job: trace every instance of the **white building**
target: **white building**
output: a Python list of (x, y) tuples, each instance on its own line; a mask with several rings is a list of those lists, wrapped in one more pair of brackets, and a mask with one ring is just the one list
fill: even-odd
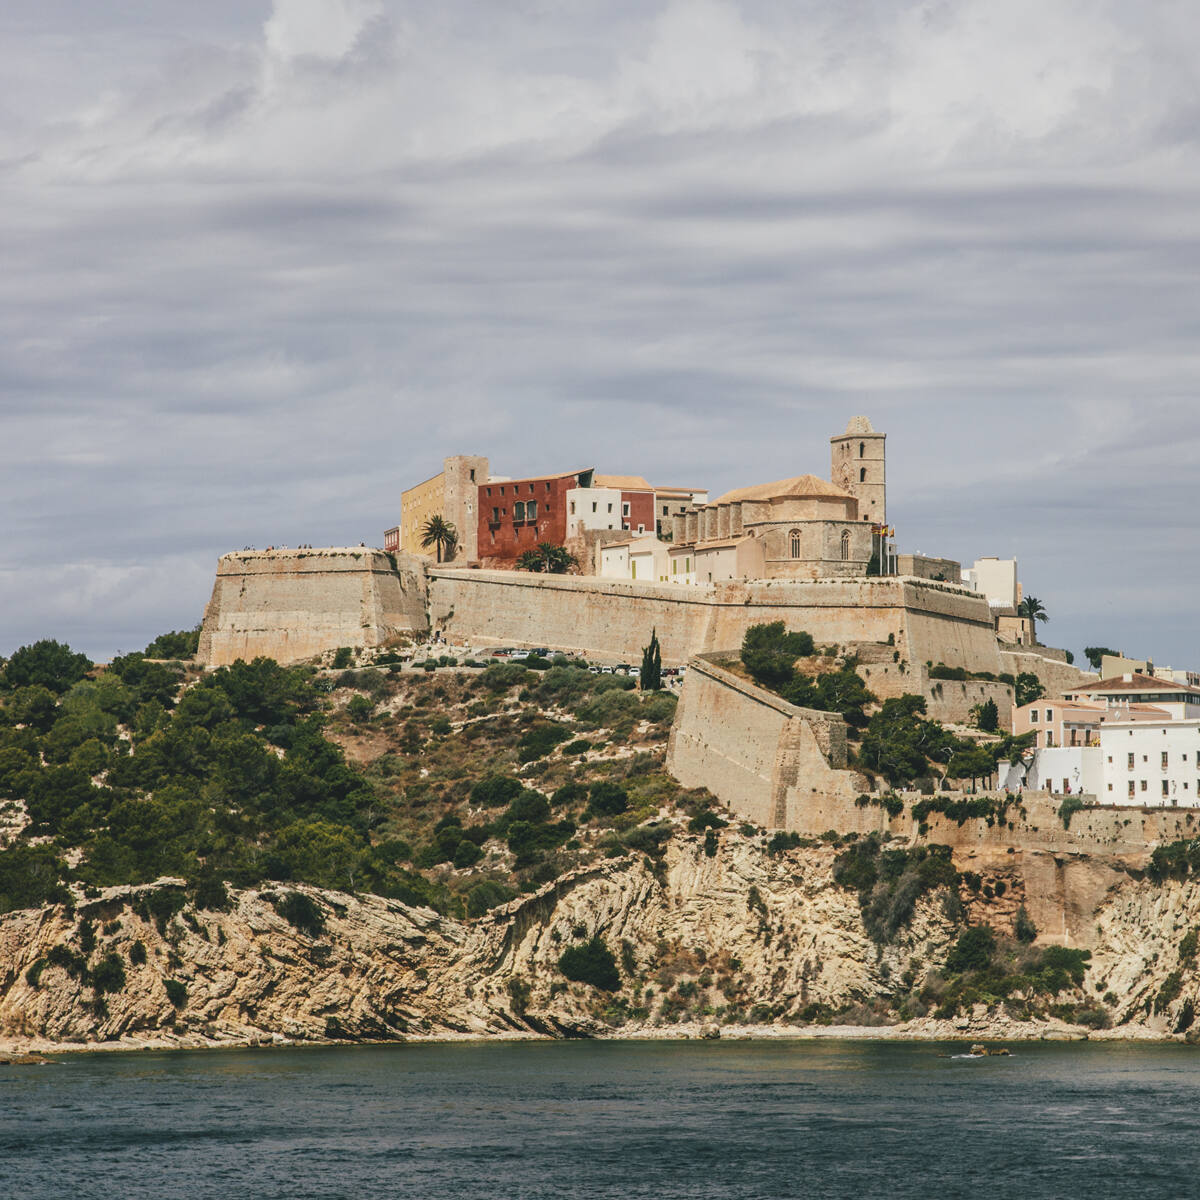
[(622, 512), (622, 491), (618, 488), (593, 487), (569, 489), (565, 494), (567, 510), (566, 537), (574, 538), (589, 530), (619, 530), (623, 529)]
[(1020, 602), (1020, 589), (1016, 559), (1004, 560), (994, 557), (986, 557), (976, 561), (973, 566), (962, 571), (963, 583), (972, 590), (986, 596), (991, 607), (1007, 610), (1015, 610)]
[(607, 578), (659, 582), (669, 582), (669, 546), (652, 533), (646, 533), (603, 545), (600, 549), (600, 577)]
[(1103, 758), (1103, 786), (1098, 796), (1102, 803), (1158, 807), (1200, 806), (1200, 719), (1154, 719), (1143, 716), (1127, 720), (1111, 720), (1100, 727), (1100, 752)]
[(669, 582), (684, 585), (695, 585), (697, 581), (695, 570), (695, 546), (690, 544), (670, 545), (668, 549), (669, 574)]
[(1126, 709), (1131, 706), (1150, 705), (1162, 710), (1175, 720), (1188, 720), (1200, 717), (1200, 689), (1191, 686), (1136, 673), (1131, 673), (1093, 683), (1084, 684), (1063, 694), (1063, 700), (1105, 704), (1110, 709)]
[(1086, 794), (1095, 796), (1101, 803), (1104, 782), (1102, 753), (1100, 747), (1070, 746), (1037, 749), (1028, 761), (1002, 762), (998, 764), (998, 786), (1007, 790), (1047, 791), (1054, 794), (1073, 795)]

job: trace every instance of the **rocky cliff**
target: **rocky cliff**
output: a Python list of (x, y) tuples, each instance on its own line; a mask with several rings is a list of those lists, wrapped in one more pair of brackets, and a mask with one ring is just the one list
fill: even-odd
[[(389, 900), (305, 887), (231, 891), (226, 912), (197, 908), (173, 885), (110, 889), (77, 905), (11, 913), (0, 919), (0, 1038), (9, 1049), (160, 1044), (201, 1045), (470, 1035), (645, 1036), (759, 1027), (760, 1032), (803, 1033), (812, 1022), (889, 1020), (893, 1032), (919, 1036), (1032, 1036), (1081, 1034), (1050, 1004), (1033, 1023), (970, 1002), (951, 1020), (926, 1014), (897, 1027), (888, 1013), (900, 992), (919, 993), (923, 980), (936, 979), (956, 934), (954, 896), (944, 890), (919, 899), (909, 923), (885, 946), (868, 937), (856, 893), (833, 883), (834, 847), (818, 846), (766, 854), (763, 839), (727, 829), (708, 855), (701, 836), (680, 834), (657, 861), (639, 855), (599, 861), (470, 922)], [(1116, 875), (1088, 922), (1093, 959), (1082, 987), (1063, 998), (1107, 1007), (1115, 1026), (1099, 1036), (1164, 1036), (1189, 1024), (1199, 986), (1187, 934), (1200, 924), (1200, 884), (1161, 885)], [(615, 993), (565, 979), (558, 964), (563, 950), (599, 934), (620, 963), (621, 987)], [(280, 913), (289, 892), (312, 900), (317, 918), (302, 930)], [(1003, 928), (1015, 896), (971, 900)]]

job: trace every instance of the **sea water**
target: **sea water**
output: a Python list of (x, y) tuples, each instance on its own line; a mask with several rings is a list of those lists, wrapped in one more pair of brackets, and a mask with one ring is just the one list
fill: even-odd
[(1200, 1050), (1175, 1045), (1071, 1044), (1012, 1045), (1012, 1057), (962, 1059), (963, 1045), (798, 1040), (749, 1042), (609, 1042), (437, 1044), (231, 1051), (64, 1054), (54, 1065), (0, 1067), (0, 1196), (18, 1200), (274, 1198), (582, 1198), (979, 1197), (1000, 1200), (1200, 1196)]

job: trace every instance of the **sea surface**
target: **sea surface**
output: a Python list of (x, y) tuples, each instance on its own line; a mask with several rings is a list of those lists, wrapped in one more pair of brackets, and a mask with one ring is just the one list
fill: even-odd
[(764, 1041), (711, 1043), (617, 1042), (518, 1043), (63, 1055), (50, 1067), (0, 1067), (0, 1196), (21, 1200), (262, 1198), (583, 1198), (966, 1197), (1008, 1200), (1200, 1196), (1200, 1049), (1174, 1045), (1066, 1044), (1014, 1045), (1012, 1058), (962, 1059), (965, 1046), (857, 1041)]

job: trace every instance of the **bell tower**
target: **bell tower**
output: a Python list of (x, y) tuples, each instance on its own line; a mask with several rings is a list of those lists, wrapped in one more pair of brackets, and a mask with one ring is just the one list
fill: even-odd
[(856, 416), (851, 418), (844, 434), (831, 438), (831, 481), (849, 492), (859, 500), (859, 518), (881, 525), (886, 524), (886, 434), (876, 432), (866, 416)]

